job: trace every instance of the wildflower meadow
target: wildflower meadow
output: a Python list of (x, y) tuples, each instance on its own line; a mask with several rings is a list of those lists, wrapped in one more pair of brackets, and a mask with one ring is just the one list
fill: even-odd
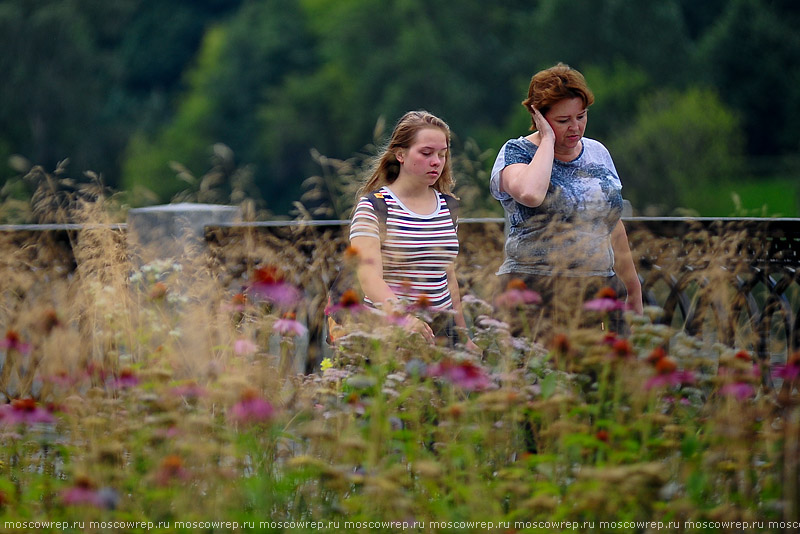
[[(298, 232), (283, 240), (246, 230), (212, 250), (147, 261), (131, 252), (122, 230), (112, 225), (102, 196), (79, 209), (87, 226), (67, 233), (72, 259), (62, 260), (64, 245), (42, 233), (20, 240), (11, 233), (0, 234), (0, 397), (0, 528), (4, 532), (631, 532), (794, 532), (800, 520), (800, 411), (797, 389), (800, 353), (787, 336), (773, 335), (765, 356), (735, 284), (734, 255), (706, 248), (704, 268), (692, 268), (692, 302), (712, 302), (714, 313), (691, 315), (699, 327), (687, 330), (688, 317), (660, 282), (644, 286), (653, 300), (641, 316), (630, 314), (612, 292), (602, 292), (544, 330), (538, 296), (519, 284), (495, 286), (502, 228), (465, 239), (458, 267), (469, 331), (481, 354), (424, 341), (391, 317), (361, 308), (351, 294), (335, 305), (349, 317), (333, 347), (314, 337), (334, 264), (346, 264), (342, 235)], [(608, 330), (608, 314), (617, 309), (626, 315), (626, 332)], [(664, 258), (659, 263), (661, 281), (687, 274)], [(655, 248), (654, 236), (632, 236), (635, 254)], [(424, 303), (414, 303), (412, 313), (425, 314)]]

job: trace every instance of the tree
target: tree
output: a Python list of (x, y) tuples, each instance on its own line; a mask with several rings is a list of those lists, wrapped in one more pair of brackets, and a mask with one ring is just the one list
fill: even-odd
[(691, 197), (699, 185), (719, 183), (738, 176), (741, 167), (742, 149), (742, 134), (738, 119), (720, 100), (718, 95), (710, 89), (692, 88), (682, 92), (662, 91), (642, 99), (637, 120), (627, 129), (607, 142), (625, 188), (625, 197), (631, 201), (635, 208), (644, 211), (663, 213), (691, 203)]
[(664, 0), (656, 2), (642, 2), (638, 0), (577, 0), (569, 3), (556, 0), (543, 0), (537, 12), (536, 31), (530, 33), (529, 41), (535, 44), (538, 55), (549, 66), (561, 60), (578, 68), (588, 65), (610, 65), (620, 61), (641, 68), (656, 84), (679, 85), (693, 73), (692, 61), (692, 45), (678, 0)]
[(96, 129), (99, 115), (95, 103), (102, 98), (103, 89), (101, 65), (91, 38), (91, 28), (72, 2), (57, 2), (33, 1), (29, 2), (6, 2), (0, 5), (0, 71), (6, 76), (0, 87), (0, 147), (5, 146), (5, 151), (20, 154), (48, 168), (54, 168), (58, 161), (69, 158), (80, 165), (96, 164), (99, 153), (92, 142), (98, 140)]
[[(257, 176), (263, 181), (270, 180), (270, 163), (258, 149), (258, 138), (261, 127), (258, 110), (271, 88), (282, 83), (289, 72), (304, 68), (310, 60), (308, 44), (301, 14), (297, 12), (295, 2), (288, 0), (272, 0), (268, 2), (246, 2), (233, 18), (207, 31), (195, 64), (185, 77), (187, 89), (180, 99), (176, 115), (153, 136), (143, 131), (134, 137), (128, 149), (123, 170), (124, 185), (129, 188), (144, 187), (154, 192), (160, 200), (165, 201), (184, 187), (169, 165), (169, 161), (177, 161), (198, 175), (207, 163), (214, 143), (224, 143), (244, 162), (255, 165)], [(280, 203), (280, 182), (264, 185), (263, 190)]]
[(800, 34), (795, 30), (800, 18), (796, 7), (792, 10), (785, 6), (779, 11), (773, 3), (754, 0), (732, 0), (716, 26), (704, 38), (701, 47), (702, 62), (707, 68), (709, 80), (720, 90), (720, 95), (726, 104), (741, 113), (746, 134), (748, 153), (756, 155), (773, 155), (796, 152), (800, 148), (795, 131), (800, 115), (800, 61)]

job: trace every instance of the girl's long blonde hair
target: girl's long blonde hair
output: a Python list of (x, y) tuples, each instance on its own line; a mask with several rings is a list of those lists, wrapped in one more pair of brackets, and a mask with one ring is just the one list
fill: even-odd
[(396, 124), (390, 139), (381, 152), (374, 160), (366, 181), (358, 191), (356, 199), (378, 190), (383, 186), (392, 184), (399, 176), (400, 164), (396, 156), (399, 150), (409, 148), (414, 142), (419, 131), (428, 128), (437, 128), (444, 132), (447, 140), (447, 148), (445, 162), (441, 174), (433, 186), (438, 192), (452, 195), (454, 180), (451, 169), (450, 130), (448, 125), (441, 119), (426, 111), (411, 111), (403, 115)]

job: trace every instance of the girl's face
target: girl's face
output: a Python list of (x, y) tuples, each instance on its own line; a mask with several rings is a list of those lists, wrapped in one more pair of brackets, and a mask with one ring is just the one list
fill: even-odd
[(401, 174), (406, 174), (423, 179), (429, 186), (434, 185), (443, 172), (446, 162), (448, 147), (446, 134), (439, 128), (432, 127), (422, 129), (417, 133), (413, 144), (409, 147), (398, 151), (396, 156), (401, 166)]
[(555, 154), (569, 160), (573, 159), (579, 155), (580, 149), (579, 144), (586, 128), (588, 111), (584, 106), (581, 98), (576, 97), (560, 101), (553, 105), (544, 116), (554, 131), (555, 135)]

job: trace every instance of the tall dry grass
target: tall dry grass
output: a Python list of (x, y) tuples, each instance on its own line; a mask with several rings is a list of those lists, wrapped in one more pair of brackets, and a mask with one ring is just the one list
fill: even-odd
[[(425, 344), (384, 317), (365, 313), (336, 348), (313, 354), (322, 368), (305, 374), (302, 330), (312, 325), (344, 242), (336, 232), (299, 225), (268, 234), (252, 226), (211, 237), (211, 251), (146, 262), (131, 252), (105, 196), (48, 198), (46, 188), (37, 199), (92, 227), (56, 233), (2, 234), (0, 322), (4, 335), (0, 376), (0, 521), (65, 520), (76, 533), (93, 520), (160, 521), (174, 531), (178, 521), (234, 520), (242, 530), (257, 531), (261, 521), (295, 522), (274, 531), (306, 532), (300, 521), (319, 520), (326, 532), (345, 530), (345, 521), (361, 524), (360, 530), (396, 531), (397, 527), (367, 528), (370, 521), (416, 521), (417, 532), (488, 531), (467, 522), (486, 521), (502, 532), (534, 532), (536, 522), (578, 521), (585, 532), (648, 532), (632, 522), (653, 521), (672, 532), (749, 530), (774, 533), (773, 521), (799, 521), (797, 456), (800, 427), (796, 383), (800, 356), (785, 342), (779, 368), (760, 358), (750, 305), (769, 301), (769, 281), (760, 289), (741, 262), (742, 244), (752, 242), (741, 232), (695, 232), (664, 240), (643, 231), (630, 234), (652, 297), (662, 303), (640, 317), (630, 316), (629, 336), (584, 326), (605, 320), (604, 314), (579, 307), (542, 338), (534, 327), (515, 336), (508, 321), (524, 317), (534, 326), (542, 311), (533, 303), (500, 309), (493, 297), (504, 292), (493, 273), (499, 262), (503, 228), (487, 225), (465, 231), (459, 269), (472, 336), (484, 354)], [(797, 282), (782, 270), (770, 275), (788, 285)], [(770, 352), (780, 354), (780, 329), (776, 327)], [(698, 325), (694, 335), (686, 331), (687, 318)]]

